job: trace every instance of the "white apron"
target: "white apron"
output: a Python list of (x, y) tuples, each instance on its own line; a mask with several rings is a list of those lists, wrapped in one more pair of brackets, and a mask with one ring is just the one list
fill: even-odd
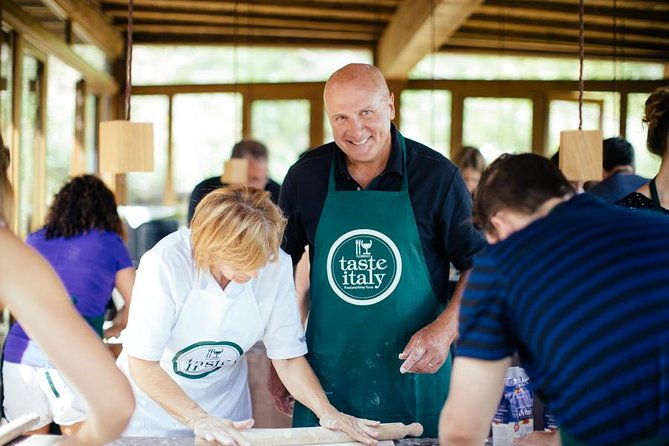
[[(193, 289), (188, 296), (178, 316), (159, 364), (187, 395), (211, 415), (236, 421), (251, 418), (251, 402), (247, 379), (247, 365), (243, 355), (262, 337), (263, 327), (257, 303), (249, 283), (241, 285), (231, 281), (224, 292), (211, 275), (206, 272), (199, 281), (201, 287)], [(171, 416), (134, 384), (130, 378), (137, 402), (136, 410), (123, 436), (160, 436), (177, 437), (194, 436), (190, 430)], [(118, 363), (128, 376), (127, 357), (123, 351)]]

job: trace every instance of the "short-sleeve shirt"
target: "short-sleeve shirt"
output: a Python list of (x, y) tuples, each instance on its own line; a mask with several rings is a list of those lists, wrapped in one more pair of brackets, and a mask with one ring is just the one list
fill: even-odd
[[(156, 361), (161, 359), (165, 347), (170, 339), (171, 331), (189, 294), (199, 279), (191, 253), (190, 229), (182, 229), (167, 236), (142, 257), (134, 287), (129, 322), (123, 348), (127, 354), (140, 359)], [(275, 359), (286, 359), (304, 355), (307, 351), (303, 329), (297, 309), (290, 258), (281, 251), (278, 261), (269, 263), (258, 271), (258, 277), (250, 280), (247, 286), (252, 288), (264, 326), (264, 331), (261, 339), (267, 348), (268, 357)], [(202, 308), (204, 314), (208, 308)]]
[[(472, 200), (462, 178), (460, 170), (443, 155), (418, 142), (405, 138), (409, 196), (413, 210), (424, 256), (435, 294), (443, 301), (448, 298), (449, 260), (460, 270), (469, 269), (477, 252), (486, 244), (483, 236), (472, 224)], [(307, 152), (290, 169), (281, 187), (280, 205), (288, 220), (283, 247), (292, 258), (294, 263), (298, 262), (306, 245), (310, 246), (309, 252), (313, 263), (315, 235), (327, 193), (329, 170), (335, 153), (335, 187), (339, 190), (351, 191), (360, 190), (360, 186), (350, 175), (347, 168), (345, 154), (333, 142)], [(368, 185), (367, 190), (396, 191), (401, 187), (404, 162), (397, 129), (391, 124), (392, 146), (386, 169)]]
[[(109, 231), (91, 230), (73, 237), (58, 237), (47, 239), (45, 228), (28, 235), (26, 242), (48, 261), (64, 285), (76, 308), (81, 315), (89, 317), (98, 317), (104, 314), (107, 305), (111, 297), (115, 284), (117, 272), (133, 266), (128, 250), (119, 234)], [(43, 367), (45, 359), (36, 343), (31, 341), (18, 322), (10, 328), (5, 347), (5, 361)]]
[(629, 444), (650, 437), (669, 434), (669, 260), (669, 225), (661, 215), (634, 212), (604, 202), (583, 193), (555, 207), (549, 214), (487, 249), (476, 260), (465, 291), (460, 316), (460, 333), (456, 355), (486, 360), (497, 360), (519, 352), (534, 388), (557, 418), (560, 424), (572, 437), (591, 445)]

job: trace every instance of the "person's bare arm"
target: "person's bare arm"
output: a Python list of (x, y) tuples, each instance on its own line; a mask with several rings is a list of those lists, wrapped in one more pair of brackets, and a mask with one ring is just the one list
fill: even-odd
[(285, 386), (295, 399), (299, 401), (312, 411), (319, 418), (321, 426), (331, 429), (341, 430), (357, 441), (370, 445), (377, 444), (375, 439), (379, 434), (375, 428), (380, 422), (356, 418), (338, 411), (329, 401), (315, 374), (304, 357), (300, 356), (295, 358), (279, 360), (272, 360), (275, 370)]
[[(294, 265), (294, 279), (296, 290), (297, 303), (301, 321), (306, 330), (307, 323), (310, 305), (310, 266), (308, 246), (307, 246), (299, 262)], [(268, 376), (268, 383), (267, 387), (273, 400), (275, 406), (278, 411), (288, 416), (292, 416), (294, 398), (286, 388), (276, 372), (273, 365), (270, 364)]]
[(148, 361), (128, 356), (128, 365), (130, 374), (137, 386), (175, 419), (192, 430), (197, 437), (210, 441), (216, 441), (223, 445), (247, 445), (248, 442), (237, 430), (251, 428), (253, 424), (253, 419), (236, 422), (211, 416), (186, 394), (179, 386), (161, 367), (158, 361)]
[(456, 285), (453, 295), (446, 309), (432, 322), (414, 334), (398, 358), (405, 360), (399, 369), (403, 373), (436, 373), (446, 360), (451, 345), (458, 336), (458, 323), (459, 311), (466, 282), (472, 270), (465, 270), (461, 274)]
[(447, 400), (441, 414), (439, 426), (440, 444), (444, 446), (479, 446), (484, 444), (488, 434), (493, 416), (501, 398), (504, 385), (504, 377), (507, 369), (511, 363), (510, 356), (496, 361), (482, 360), (464, 357), (457, 357), (454, 362), (451, 378), (450, 388)]
[(115, 337), (119, 336), (120, 332), (126, 327), (128, 320), (128, 316), (131, 296), (135, 278), (135, 267), (129, 267), (118, 271), (116, 274), (115, 282), (115, 286), (124, 301), (124, 306), (115, 316), (110, 327), (105, 330), (104, 334), (104, 338)]
[(26, 330), (30, 337), (36, 340), (49, 359), (68, 379), (86, 400), (89, 406), (88, 418), (77, 433), (65, 442), (69, 444), (102, 445), (118, 437), (124, 430), (134, 410), (134, 396), (127, 380), (114, 364), (113, 357), (75, 309), (65, 289), (54, 272), (45, 261), (6, 229), (0, 229), (0, 299), (7, 305)]

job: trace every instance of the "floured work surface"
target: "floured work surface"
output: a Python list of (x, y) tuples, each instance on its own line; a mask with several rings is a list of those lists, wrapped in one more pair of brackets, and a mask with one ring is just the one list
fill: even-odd
[[(147, 437), (123, 437), (109, 444), (115, 446), (194, 446), (195, 442), (193, 438), (169, 438)], [(17, 439), (10, 443), (11, 446), (55, 446), (61, 438), (60, 436), (46, 435), (36, 435), (34, 436), (25, 436)], [(331, 444), (328, 446), (358, 446), (362, 444), (357, 442), (341, 443)], [(393, 441), (382, 441), (377, 444), (380, 446), (394, 446)]]

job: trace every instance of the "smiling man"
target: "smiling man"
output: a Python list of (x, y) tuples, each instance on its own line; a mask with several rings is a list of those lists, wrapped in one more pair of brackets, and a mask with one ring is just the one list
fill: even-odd
[[(394, 97), (380, 71), (374, 65), (350, 64), (336, 71), (327, 82), (324, 91), (325, 106), (335, 141), (308, 152), (289, 170), (282, 188), (280, 203), (288, 219), (284, 247), (296, 264), (308, 244), (311, 263), (310, 311), (307, 330), (308, 358), (329, 397), (351, 413), (385, 422), (422, 422), (425, 428), (425, 436), (436, 437), (439, 407), (447, 394), (451, 363), (449, 348), (456, 335), (460, 288), (451, 296), (447, 296), (449, 261), (464, 272), (471, 267), (474, 255), (484, 246), (484, 239), (471, 223), (471, 199), (458, 169), (442, 155), (419, 143), (403, 137), (392, 122), (395, 116)], [(300, 404), (294, 412), (294, 426), (317, 425), (317, 419)], [(273, 394), (280, 407), (288, 408), (288, 396), (281, 387), (273, 386)]]

